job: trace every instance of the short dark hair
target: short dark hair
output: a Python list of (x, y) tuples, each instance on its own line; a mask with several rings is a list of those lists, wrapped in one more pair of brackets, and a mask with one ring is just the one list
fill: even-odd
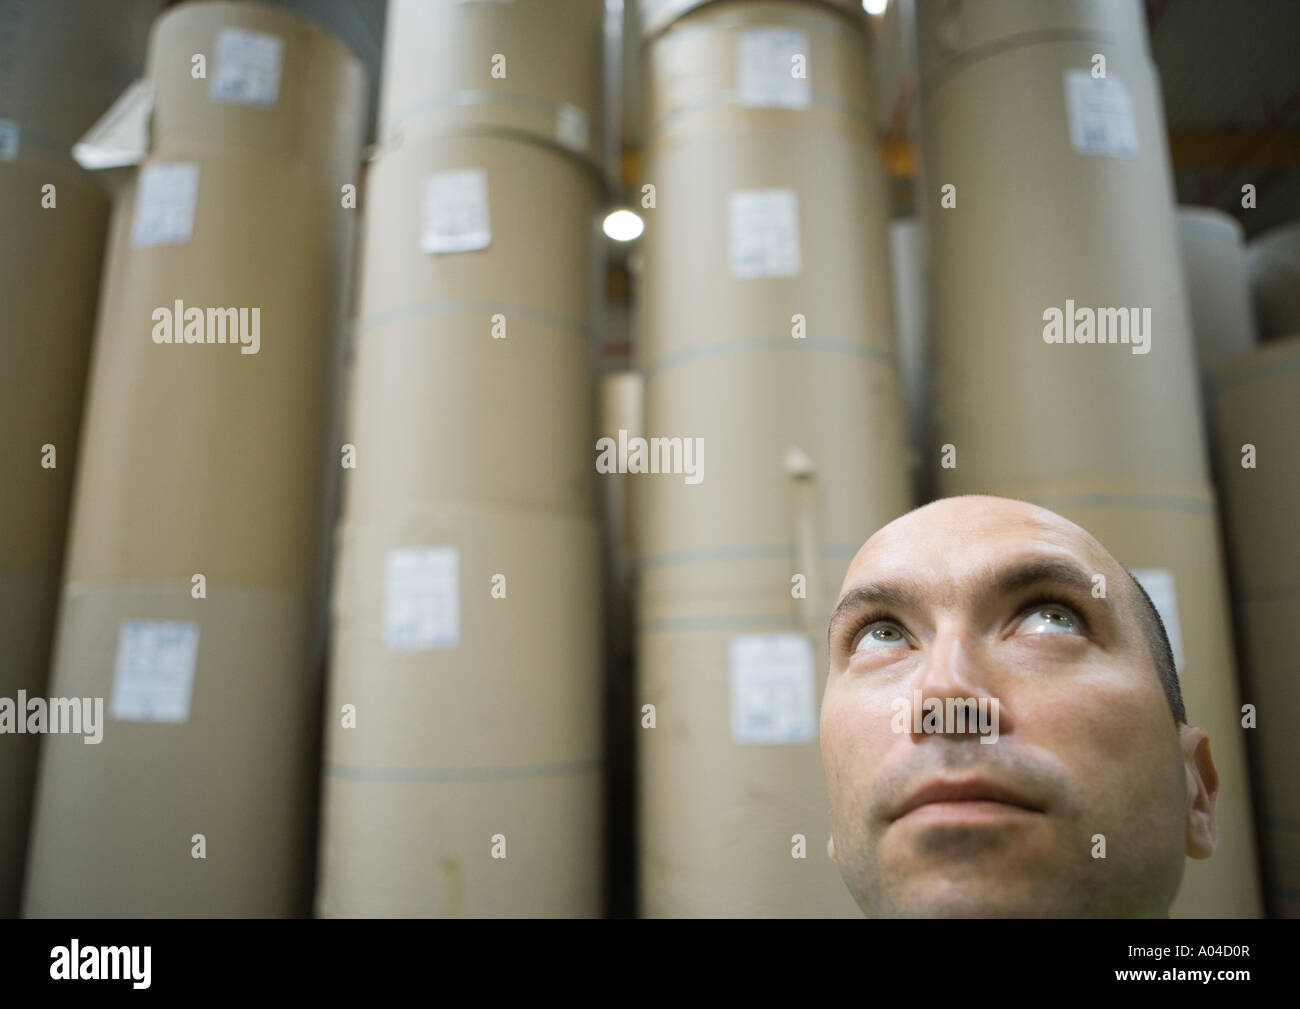
[(1164, 622), (1150, 597), (1131, 570), (1125, 569), (1141, 601), (1138, 612), (1139, 620), (1176, 726), (1186, 724), (1187, 720), (1172, 649)]

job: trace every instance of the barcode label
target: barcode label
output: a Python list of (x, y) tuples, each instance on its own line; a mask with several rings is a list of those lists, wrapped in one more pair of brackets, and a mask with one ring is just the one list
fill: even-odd
[(814, 692), (814, 658), (811, 643), (805, 635), (784, 633), (736, 636), (730, 644), (731, 725), (732, 741), (742, 744), (791, 744), (811, 742), (816, 737), (816, 710)]
[(1133, 158), (1137, 156), (1137, 136), (1131, 96), (1125, 81), (1113, 77), (1095, 78), (1087, 70), (1071, 69), (1065, 71), (1064, 78), (1067, 115), (1072, 146), (1076, 152), (1083, 154)]

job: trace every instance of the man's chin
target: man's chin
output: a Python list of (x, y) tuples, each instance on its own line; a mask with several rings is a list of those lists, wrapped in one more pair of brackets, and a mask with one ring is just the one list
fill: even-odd
[(935, 880), (924, 884), (914, 884), (891, 896), (892, 916), (920, 918), (952, 918), (1069, 916), (1082, 913), (1076, 909), (1056, 906), (1054, 902), (1042, 900), (1043, 892), (1031, 893), (1022, 880), (1004, 881), (988, 879), (977, 882), (969, 881)]
[(881, 868), (888, 902), (900, 917), (1019, 917), (1074, 915), (1085, 913), (1075, 905), (1081, 895), (1059, 891), (1066, 876), (1059, 857), (1050, 857), (1040, 845), (1028, 843), (1030, 839), (980, 831), (949, 831), (919, 838), (896, 858), (890, 858), (887, 846), (882, 846)]

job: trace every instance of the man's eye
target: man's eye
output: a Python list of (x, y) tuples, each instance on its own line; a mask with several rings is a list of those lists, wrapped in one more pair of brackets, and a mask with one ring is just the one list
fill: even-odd
[(1078, 618), (1066, 607), (1054, 604), (1039, 605), (1021, 621), (1017, 629), (1029, 633), (1081, 633), (1081, 624)]
[(873, 648), (907, 646), (906, 636), (897, 625), (887, 621), (877, 621), (867, 627), (861, 635), (855, 648), (855, 652)]

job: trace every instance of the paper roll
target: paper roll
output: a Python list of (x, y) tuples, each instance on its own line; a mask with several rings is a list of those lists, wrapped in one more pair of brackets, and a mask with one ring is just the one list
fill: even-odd
[(714, 594), (712, 606), (644, 606), (640, 643), (640, 680), (634, 702), (639, 712), (653, 704), (654, 727), (639, 728), (639, 867), (642, 914), (652, 917), (859, 917), (859, 912), (826, 850), (830, 829), (824, 771), (817, 739), (816, 715), (827, 670), (824, 633), (813, 640), (803, 634), (796, 602), (790, 598), (788, 564), (751, 561), (759, 576), (737, 569), (726, 582), (752, 588), (726, 602)]
[[(78, 437), (98, 286), (102, 243), (108, 215), (107, 199), (74, 169), (24, 160), (0, 163), (0, 215), (8, 224), (0, 244), (0, 298), (6, 307), (6, 339), (0, 342), (0, 422), (7, 435), (0, 444), (0, 466), (11, 475), (11, 488), (0, 502), (0, 580), (10, 601), (0, 608), (0, 640), (10, 658), (0, 672), (0, 697), (14, 698), (19, 688), (38, 696), (46, 686), (73, 476), (78, 458)], [(0, 916), (16, 915), (27, 837), (37, 737), (0, 734), (0, 762), (10, 769), (0, 780), (0, 896)], [(53, 185), (55, 208), (42, 209), (42, 187)]]
[[(380, 515), (398, 501), (471, 500), (595, 513), (593, 388), (589, 367), (594, 326), (592, 261), (597, 232), (598, 185), (594, 177), (564, 156), (539, 146), (496, 137), (457, 136), (407, 143), (373, 163), (361, 285), (361, 314), (357, 324), (350, 435), (366, 469), (349, 482), (348, 514)], [(411, 431), (428, 432), (426, 447), (412, 454)]]
[(1266, 342), (1285, 338), (1300, 331), (1300, 248), (1300, 221), (1268, 230), (1250, 242), (1247, 253), (1247, 266), (1255, 315), (1261, 340)]
[[(92, 0), (72, 0), (60, 5), (0, 1), (0, 218), (6, 223), (0, 241), (0, 303), (5, 306), (4, 336), (0, 344), (0, 425), (7, 434), (0, 444), (0, 468), (9, 475), (9, 489), (0, 502), (0, 641), (8, 658), (0, 672), (0, 697), (15, 699), (19, 689), (38, 697), (46, 688), (87, 368), (109, 209), (107, 197), (70, 161), (69, 148), (141, 69), (149, 21), (161, 6), (160, 0), (131, 0), (110, 10)], [(0, 899), (0, 918), (18, 914), (39, 736), (0, 734)]]
[[(857, 912), (826, 852), (829, 824), (814, 714), (825, 672), (825, 621), (845, 563), (871, 532), (909, 506), (904, 420), (892, 328), (885, 202), (871, 117), (864, 39), (830, 5), (790, 3), (699, 4), (652, 39), (646, 50), (648, 133), (645, 182), (655, 185), (656, 208), (648, 212), (642, 301), (646, 447), (656, 460), (638, 480), (640, 569), (639, 679), (633, 708), (656, 705), (657, 727), (638, 729), (641, 910), (651, 916), (838, 916)], [(797, 698), (789, 710), (765, 710), (771, 696)], [(733, 647), (738, 667), (729, 681)]]
[[(336, 572), (318, 912), (329, 916), (589, 916), (601, 911), (601, 637), (592, 358), (597, 312), (599, 175), (596, 170), (601, 5), (586, 1), (546, 6), (485, 4), (395, 3), (390, 10), (379, 155), (371, 162), (348, 436), (359, 458), (349, 475)], [(344, 728), (337, 714), (343, 704), (356, 704), (357, 728)], [(496, 54), (506, 76), (490, 76)]]
[[(76, 734), (48, 735), (43, 746), (24, 910), (31, 917), (258, 917), (302, 914), (307, 901), (313, 817), (319, 695), (309, 656), (314, 610), (301, 592), (211, 580), (204, 599), (192, 598), (190, 579), (156, 581), (74, 581), (65, 586), (51, 696), (102, 699), (102, 742), (89, 744)], [(133, 621), (173, 631), (193, 627), (193, 658), (177, 647), (161, 677), (164, 644), (150, 658), (133, 663), (123, 641)]]
[(1117, 48), (1126, 50), (1125, 61), (1149, 59), (1146, 23), (1142, 4), (1133, 0), (1060, 0), (1046, 5), (1033, 0), (948, 0), (940, 4), (918, 3), (917, 40), (920, 72), (924, 86), (933, 87), (939, 78), (999, 52), (1064, 40), (1088, 40), (1096, 52), (1107, 53)]
[[(648, 40), (661, 32), (682, 16), (715, 1), (711, 0), (638, 0), (638, 13), (642, 38)], [(860, 26), (863, 16), (862, 0), (811, 0), (811, 5), (818, 6), (824, 5), (839, 11)], [(790, 0), (786, 7), (804, 0)], [(749, 7), (759, 6), (750, 2)]]
[[(343, 43), (307, 19), (269, 5), (207, 0), (170, 9), (156, 23), (150, 41), (148, 72), (154, 83), (156, 97), (152, 125), (153, 153), (175, 157), (189, 150), (207, 150), (215, 146), (246, 156), (258, 153), (295, 166), (330, 187), (337, 207), (342, 184), (359, 182), (358, 148), (364, 136), (366, 76), (361, 62)], [(200, 55), (206, 77), (195, 77)]]
[(379, 133), (381, 143), (399, 136), (417, 140), (435, 134), (474, 132), (514, 136), (563, 149), (597, 166), (601, 165), (603, 31), (604, 5), (598, 0), (548, 0), (542, 3), (461, 2), (457, 0), (393, 0), (388, 9)]
[(1295, 656), (1300, 653), (1300, 590), (1295, 573), (1300, 569), (1300, 538), (1294, 518), (1300, 495), (1300, 465), (1293, 440), (1300, 428), (1300, 336), (1291, 336), (1219, 365), (1212, 380), (1216, 442), (1215, 462), (1222, 496), (1243, 666), (1242, 699), (1254, 706), (1257, 726), (1251, 733), (1266, 899), (1272, 915), (1300, 917), (1300, 828), (1300, 790), (1296, 783), (1295, 724), (1300, 715), (1300, 693), (1296, 688)]
[[(598, 542), (596, 527), (587, 519), (518, 509), (447, 503), (377, 521), (344, 524), (340, 529), (327, 735), (318, 913), (331, 916), (566, 916), (599, 914), (601, 740)], [(492, 856), (495, 833), (504, 836), (505, 855)], [(345, 704), (355, 711), (355, 728), (345, 725)], [(454, 864), (454, 878), (438, 867)]]
[[(1200, 483), (1208, 474), (1195, 357), (1179, 253), (1159, 92), (1153, 68), (1143, 51), (1094, 39), (1049, 42), (1039, 39), (956, 64), (924, 94), (926, 173), (933, 203), (928, 214), (932, 259), (935, 444), (953, 446), (956, 458), (934, 461), (940, 494), (949, 495), (1009, 485), (1083, 477)], [(1091, 57), (1099, 52), (1110, 59), (1105, 83), (1090, 78)], [(1081, 152), (1071, 140), (1071, 118), (1082, 131), (1090, 153)], [(1053, 342), (1103, 334), (1111, 343)], [(1003, 10), (1003, 5), (967, 5), (970, 12)], [(1074, 10), (1077, 5), (1051, 5), (1052, 12)], [(920, 22), (937, 9), (921, 6)], [(940, 204), (947, 186), (953, 207)], [(1082, 99), (1072, 90), (1082, 80)]]
[(637, 492), (644, 500), (639, 542), (645, 559), (699, 551), (726, 556), (737, 550), (767, 548), (789, 542), (794, 522), (795, 482), (786, 465), (787, 453), (795, 448), (810, 461), (821, 498), (819, 509), (825, 542), (856, 550), (875, 529), (908, 509), (901, 397), (892, 363), (866, 354), (860, 345), (806, 344), (787, 338), (754, 348), (719, 348), (717, 354), (648, 372), (646, 384), (646, 453), (661, 468), (677, 459), (675, 439), (681, 444), (681, 470), (640, 475)]
[(1257, 341), (1241, 225), (1232, 217), (1212, 208), (1183, 206), (1178, 209), (1179, 236), (1198, 362), (1204, 376), (1221, 362), (1251, 349)]
[[(85, 416), (51, 695), (92, 693), (110, 700), (104, 743), (85, 747), (77, 737), (56, 737), (44, 752), (33, 830), (40, 851), (29, 872), (25, 906), (31, 914), (62, 916), (284, 915), (307, 911), (303, 849), (308, 847), (319, 698), (316, 680), (329, 473), (336, 464), (330, 413), (353, 211), (342, 206), (333, 167), (358, 162), (363, 85), (359, 63), (293, 16), (246, 4), (187, 4), (159, 20), (152, 49), (159, 106), (153, 151), (115, 205)], [(333, 98), (329, 111), (280, 130), (309, 101), (315, 85)], [(199, 50), (212, 58), (208, 84), (173, 69)], [(182, 674), (193, 685), (188, 705), (175, 708), (171, 679)], [(120, 710), (111, 701), (124, 675), (138, 700)], [(208, 858), (191, 856), (193, 834), (207, 836)], [(271, 106), (245, 100), (267, 94), (278, 88)], [(206, 48), (228, 30), (235, 43)], [(278, 54), (278, 77), (268, 70), (269, 53)]]

